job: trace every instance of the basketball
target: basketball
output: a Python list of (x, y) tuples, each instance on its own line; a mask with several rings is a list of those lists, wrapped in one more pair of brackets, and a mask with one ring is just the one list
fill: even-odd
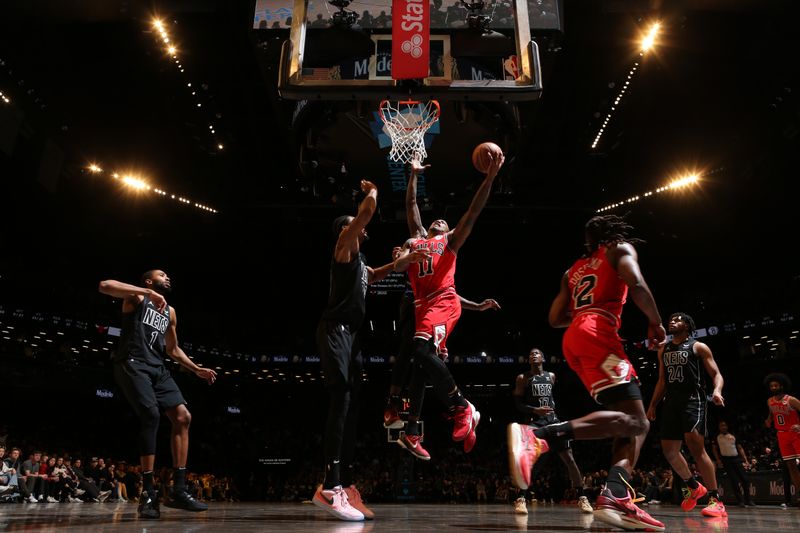
[(478, 171), (482, 173), (486, 173), (491, 162), (489, 155), (492, 159), (502, 157), (503, 153), (502, 150), (497, 144), (490, 142), (483, 142), (475, 147), (472, 153), (472, 160), (473, 164)]

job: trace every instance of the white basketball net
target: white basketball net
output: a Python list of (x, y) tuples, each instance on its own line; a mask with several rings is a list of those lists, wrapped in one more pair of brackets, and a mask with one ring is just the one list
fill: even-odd
[(424, 139), (425, 133), (439, 119), (440, 111), (439, 104), (435, 99), (427, 102), (407, 101), (391, 102), (385, 99), (379, 106), (380, 115), (385, 125), (384, 132), (390, 136), (392, 143), (392, 147), (389, 156), (393, 161), (407, 163), (414, 159), (418, 159), (421, 163), (427, 156)]

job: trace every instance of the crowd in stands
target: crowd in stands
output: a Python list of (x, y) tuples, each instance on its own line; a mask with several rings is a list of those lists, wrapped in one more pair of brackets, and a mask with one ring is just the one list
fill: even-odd
[[(85, 464), (82, 458), (73, 458), (68, 455), (53, 455), (35, 450), (29, 453), (25, 459), (20, 448), (14, 447), (7, 449), (4, 444), (0, 444), (0, 500), (7, 502), (17, 502), (36, 503), (137, 502), (142, 489), (141, 466), (99, 457), (87, 458)], [(188, 473), (187, 486), (194, 497), (208, 501), (239, 501), (239, 493), (232, 479), (227, 477), (217, 478), (211, 473), (200, 474)], [(156, 488), (168, 487), (171, 483), (171, 470), (163, 468), (155, 478)]]
[[(429, 462), (416, 461), (399, 447), (386, 442), (385, 433), (364, 431), (357, 451), (356, 484), (367, 502), (511, 503), (519, 496), (508, 476), (502, 431), (494, 431), (487, 426), (481, 436), (481, 445), (469, 456), (451, 446), (446, 435), (431, 434), (431, 450), (435, 450), (435, 459)], [(101, 457), (41, 453), (30, 448), (24, 456), (18, 447), (6, 447), (0, 441), (0, 497), (4, 501), (45, 502), (117, 502), (136, 501), (141, 491), (140, 466)], [(292, 431), (276, 429), (268, 432), (267, 449), (276, 449), (272, 442), (284, 445), (281, 455), (292, 456), (287, 450), (296, 450), (294, 457), (304, 459), (290, 461), (288, 466), (261, 466), (219, 477), (210, 474), (188, 474), (187, 481), (193, 496), (206, 501), (230, 501), (249, 500), (283, 502), (300, 502), (310, 498), (321, 479), (321, 469), (317, 468), (312, 450), (318, 443)], [(661, 454), (657, 434), (652, 434), (643, 449), (639, 467), (632, 475), (632, 487), (645, 498), (645, 503), (675, 502), (680, 500), (680, 480), (673, 484), (673, 473)], [(778, 470), (781, 466), (773, 432), (765, 428), (755, 406), (752, 411), (742, 410), (730, 422), (748, 458), (747, 471)], [(577, 494), (570, 488), (565, 468), (555, 455), (537, 465), (530, 497), (540, 502), (554, 503), (575, 501)], [(583, 472), (585, 494), (593, 501), (607, 475), (596, 447), (609, 444), (594, 442), (573, 442), (574, 455)], [(156, 478), (157, 485), (168, 488), (172, 471), (164, 468)], [(712, 445), (716, 432), (712, 430), (708, 440), (709, 453), (713, 458)], [(265, 441), (258, 424), (254, 439)], [(248, 433), (248, 424), (239, 424), (237, 432)], [(213, 447), (222, 444), (212, 440), (204, 443)], [(220, 463), (224, 471), (238, 468)], [(8, 438), (0, 434), (3, 443)]]

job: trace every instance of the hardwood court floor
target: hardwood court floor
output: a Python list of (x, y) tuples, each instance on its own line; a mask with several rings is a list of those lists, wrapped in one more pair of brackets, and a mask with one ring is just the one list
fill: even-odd
[[(338, 533), (429, 532), (442, 533), (473, 532), (536, 531), (571, 532), (615, 531), (569, 505), (533, 505), (528, 515), (514, 515), (511, 505), (467, 505), (385, 504), (371, 506), (377, 516), (374, 521), (359, 523), (340, 522), (311, 504), (212, 503), (209, 512), (194, 514), (162, 507), (162, 519), (157, 521), (137, 520), (136, 504), (0, 504), (0, 531), (117, 533), (136, 531), (142, 533), (169, 532), (237, 532), (245, 531)], [(707, 519), (700, 516), (699, 508), (686, 514), (678, 506), (650, 506), (649, 512), (667, 525), (667, 530), (693, 533), (726, 531), (755, 533), (785, 531), (800, 532), (800, 509), (792, 508), (787, 510), (766, 506), (749, 509), (731, 508), (727, 519)]]

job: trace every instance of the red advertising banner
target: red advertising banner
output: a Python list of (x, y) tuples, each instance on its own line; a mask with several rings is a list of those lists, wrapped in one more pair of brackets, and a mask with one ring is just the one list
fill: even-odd
[(393, 79), (403, 79), (424, 78), (428, 76), (429, 65), (430, 15), (429, 0), (392, 0), (392, 62), (391, 73)]

